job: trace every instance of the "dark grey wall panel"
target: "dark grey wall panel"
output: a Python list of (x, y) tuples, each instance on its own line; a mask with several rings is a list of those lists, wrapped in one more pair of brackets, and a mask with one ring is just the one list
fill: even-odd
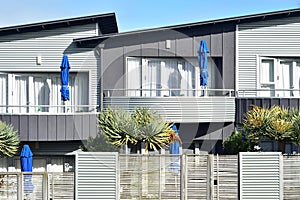
[[(214, 57), (221, 57), (223, 66), (222, 70), (223, 84), (218, 84), (218, 88), (223, 87), (221, 88), (234, 89), (235, 71), (235, 28), (236, 28), (235, 24), (226, 23), (221, 26), (209, 25), (201, 26), (183, 27), (177, 28), (173, 30), (169, 29), (150, 31), (138, 31), (110, 38), (104, 41), (103, 58), (103, 63), (104, 83), (105, 89), (120, 88), (125, 88), (125, 82), (126, 57), (135, 56), (142, 57), (174, 57), (197, 58), (200, 40), (205, 40), (209, 48), (210, 52), (209, 56)], [(170, 49), (166, 49), (166, 40), (170, 40)]]
[(90, 117), (87, 115), (83, 115), (82, 118), (82, 129), (81, 138), (88, 138), (90, 130)]
[(81, 137), (82, 131), (82, 117), (75, 115), (73, 116), (74, 122), (74, 131), (73, 129), (74, 135), (74, 140), (81, 140), (82, 136)]
[(47, 116), (39, 115), (38, 118), (38, 139), (44, 141), (48, 139), (48, 128), (47, 130), (48, 125), (47, 121), (48, 117)]
[(224, 88), (233, 88), (235, 87), (234, 83), (235, 77), (235, 33), (233, 32), (224, 32), (223, 35), (223, 71), (224, 73), (223, 78), (224, 84)]
[(66, 116), (66, 121), (65, 119), (66, 127), (65, 125), (66, 129), (64, 130), (66, 130), (65, 134), (66, 138), (64, 139), (68, 140), (68, 138), (74, 138), (74, 116), (70, 115), (72, 116), (67, 115), (69, 116)]
[(221, 33), (217, 34), (212, 34), (211, 37), (211, 46), (210, 50), (211, 48), (210, 55), (212, 56), (221, 57), (223, 54), (223, 34)]
[(158, 42), (156, 43), (150, 43), (142, 44), (141, 48), (142, 47), (141, 51), (143, 52), (141, 52), (142, 56), (150, 56), (157, 57), (159, 54), (159, 46)]
[(175, 55), (176, 45), (175, 40), (170, 40), (170, 48), (168, 49), (166, 49), (166, 40), (161, 41), (157, 42), (159, 43), (158, 47), (159, 45), (159, 56), (164, 57), (174, 57)]
[(20, 135), (20, 139), (21, 141), (25, 141), (29, 140), (29, 117), (28, 115), (22, 116), (23, 115), (19, 116), (20, 118), (20, 123), (19, 121), (20, 127), (19, 125), (19, 130), (18, 130)]
[(82, 114), (56, 115), (42, 114), (36, 115), (2, 114), (0, 116), (0, 120), (13, 125), (20, 135), (20, 139), (22, 142), (33, 141), (59, 141), (82, 140), (86, 140), (90, 136), (94, 136), (98, 133), (98, 129), (97, 122), (98, 113), (94, 113), (88, 114), (84, 113)]
[(124, 68), (124, 63), (123, 48), (115, 48), (113, 49), (109, 49), (106, 51), (104, 51), (103, 56), (105, 59), (103, 60), (103, 64), (102, 68), (104, 76), (103, 77), (103, 83), (106, 87), (111, 89), (114, 88), (122, 88), (124, 87), (124, 83), (123, 78), (125, 71), (124, 73), (125, 66)]
[(64, 140), (66, 139), (66, 135), (65, 137), (66, 134), (65, 132), (66, 130), (66, 120), (65, 118), (67, 117), (63, 116), (59, 116), (61, 115), (57, 116), (57, 131), (58, 129), (57, 136), (57, 140)]
[(32, 141), (38, 141), (38, 122), (37, 118), (38, 119), (37, 115), (31, 115), (29, 119), (29, 140)]
[(193, 55), (193, 38), (183, 38), (181, 39), (177, 39), (176, 42), (176, 55), (179, 57), (191, 57), (189, 56)]
[[(136, 45), (124, 46), (124, 54), (126, 54), (128, 56), (141, 56), (141, 44)], [(121, 49), (123, 49), (122, 46)]]
[(257, 105), (257, 106), (270, 108), (271, 106), (276, 105), (282, 106), (288, 108), (294, 108), (299, 109), (300, 101), (300, 99), (298, 98), (236, 98), (236, 121), (237, 123), (241, 123), (242, 122), (244, 113), (248, 112), (247, 111), (252, 109), (252, 106), (250, 105)]
[(98, 131), (98, 123), (97, 118), (98, 120), (98, 115), (90, 115), (90, 119), (89, 120), (90, 124), (89, 128), (90, 126), (90, 135), (91, 137), (95, 137), (97, 135)]
[(57, 129), (57, 117), (56, 115), (52, 116), (54, 115), (49, 115), (48, 118), (48, 141), (56, 141), (57, 139), (57, 135), (60, 134), (56, 131)]

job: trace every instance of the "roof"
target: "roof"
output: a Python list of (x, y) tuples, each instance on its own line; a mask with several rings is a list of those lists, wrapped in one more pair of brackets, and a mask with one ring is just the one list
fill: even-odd
[(5, 35), (22, 33), (36, 31), (44, 30), (48, 30), (52, 29), (72, 26), (88, 24), (93, 23), (99, 23), (99, 27), (101, 31), (102, 34), (108, 34), (117, 33), (118, 29), (115, 14), (113, 13), (107, 13), (109, 14), (104, 14), (96, 15), (81, 17), (65, 19), (45, 22), (22, 25), (8, 27), (0, 28), (0, 36), (4, 36)]
[(259, 21), (266, 20), (278, 19), (288, 17), (295, 17), (300, 16), (300, 9), (296, 8), (298, 9), (294, 9), (279, 11), (265, 13), (248, 15), (236, 17), (226, 18), (206, 21), (193, 23), (184, 24), (172, 26), (168, 26), (156, 28), (133, 31), (120, 33), (110, 34), (98, 36), (83, 38), (74, 39), (74, 43), (75, 41), (79, 47), (90, 47), (94, 46), (94, 47), (104, 40), (108, 38), (124, 36), (124, 35), (128, 35), (144, 33), (149, 32), (169, 30), (175, 30), (185, 28), (191, 28), (197, 26), (213, 25), (217, 24), (219, 25), (229, 23), (239, 24)]

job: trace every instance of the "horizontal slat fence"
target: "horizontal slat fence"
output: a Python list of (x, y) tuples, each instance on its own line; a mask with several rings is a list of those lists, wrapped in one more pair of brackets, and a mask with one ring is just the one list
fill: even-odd
[(299, 200), (300, 196), (300, 155), (291, 155), (287, 156), (283, 156), (283, 191), (284, 195), (283, 195), (285, 200)]
[(219, 200), (234, 200), (238, 199), (238, 156), (236, 155), (224, 155), (220, 156), (215, 154), (214, 159), (214, 199)]

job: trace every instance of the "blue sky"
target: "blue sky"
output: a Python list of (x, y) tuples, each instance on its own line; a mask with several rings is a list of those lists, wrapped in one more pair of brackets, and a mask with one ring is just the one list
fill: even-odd
[(281, 10), (292, 9), (300, 7), (300, 0), (205, 0), (150, 0), (8, 0), (10, 1), (2, 0), (0, 11), (0, 27), (4, 27), (23, 24), (78, 17), (111, 12), (115, 12), (120, 32), (173, 25), (187, 23), (199, 22), (207, 20), (216, 19), (268, 12)]

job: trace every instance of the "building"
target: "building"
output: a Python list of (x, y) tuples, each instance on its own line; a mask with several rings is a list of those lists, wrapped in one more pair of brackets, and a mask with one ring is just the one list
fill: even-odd
[[(299, 44), (299, 9), (289, 10), (194, 23), (114, 34), (87, 38), (77, 39), (75, 41), (79, 47), (97, 47), (102, 54), (100, 68), (103, 79), (101, 83), (102, 106), (114, 106), (129, 110), (137, 106), (143, 106), (147, 105), (178, 125), (184, 144), (184, 148), (194, 148), (209, 152), (221, 152), (222, 143), (242, 120), (243, 113), (249, 110), (249, 105), (254, 104), (262, 106), (275, 104), (298, 108), (299, 102), (299, 74), (298, 70)], [(209, 47), (209, 85), (207, 93), (203, 96), (199, 82), (199, 72), (197, 60), (197, 52), (200, 40), (205, 40)], [(274, 151), (276, 144), (265, 141), (269, 149)], [(294, 147), (290, 145), (286, 152), (294, 151)]]
[[(138, 106), (147, 106), (176, 124), (183, 142), (183, 148), (188, 151), (218, 153), (222, 153), (222, 143), (242, 121), (243, 114), (249, 109), (249, 104), (264, 105), (271, 105), (275, 104), (298, 108), (300, 103), (299, 99), (300, 23), (300, 9), (280, 11), (164, 27), (119, 33), (114, 14), (108, 14), (11, 27), (0, 29), (0, 82), (2, 90), (0, 119), (14, 125), (20, 132), (22, 142), (31, 144), (34, 152), (40, 155), (63, 155), (74, 150), (89, 136), (95, 136), (97, 132), (96, 117), (95, 107), (102, 109), (108, 106), (131, 110)], [(63, 54), (68, 54), (71, 66), (71, 80), (70, 84), (72, 95), (67, 112), (62, 112), (63, 108), (59, 98), (59, 66)], [(199, 70), (197, 58), (200, 40), (205, 40), (209, 49), (209, 83), (207, 89), (199, 86)], [(276, 149), (276, 142), (263, 141), (270, 151)], [(287, 153), (297, 150), (294, 146), (288, 145)]]
[[(66, 154), (78, 149), (89, 136), (96, 136), (98, 131), (97, 124), (97, 112), (99, 92), (99, 76), (98, 67), (100, 58), (98, 52), (91, 48), (78, 48), (73, 40), (78, 38), (96, 36), (119, 32), (114, 12), (106, 14), (61, 20), (2, 28), (0, 30), (0, 120), (12, 124), (19, 131), (21, 144), (29, 144), (35, 156), (34, 166), (43, 170), (51, 163), (74, 163), (74, 158), (67, 158)], [(71, 96), (66, 108), (61, 101), (60, 89), (61, 85), (60, 76), (60, 65), (64, 54), (68, 55), (71, 67), (69, 84)], [(10, 160), (7, 165), (20, 169), (18, 160)]]

